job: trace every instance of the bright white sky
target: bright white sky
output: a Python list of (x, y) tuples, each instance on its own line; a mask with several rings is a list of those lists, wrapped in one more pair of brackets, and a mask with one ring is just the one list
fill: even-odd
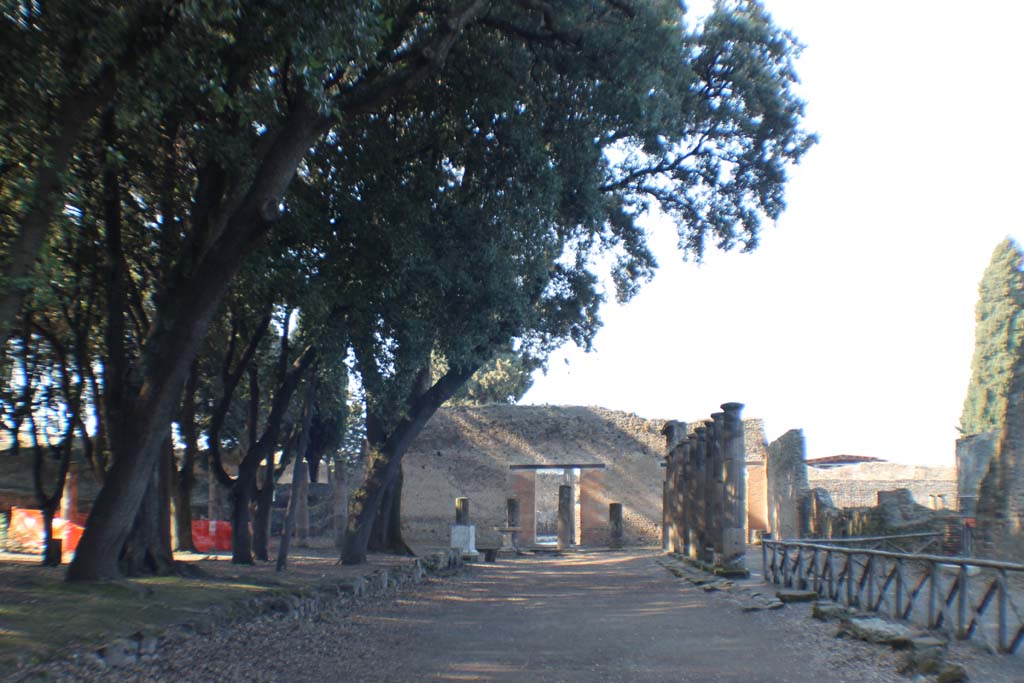
[(807, 47), (799, 63), (808, 126), (821, 140), (791, 176), (786, 214), (763, 231), (760, 248), (752, 254), (710, 253), (703, 265), (681, 262), (672, 226), (653, 218), (648, 224), (661, 267), (654, 281), (625, 307), (607, 304), (592, 354), (569, 348), (553, 356), (547, 376), (539, 376), (522, 403), (598, 405), (654, 418), (703, 419), (726, 400), (746, 403), (745, 416), (764, 418), (769, 442), (791, 428), (803, 428), (810, 458), (841, 454), (869, 455), (909, 463), (951, 466), (964, 394), (969, 377), (978, 282), (997, 243), (1007, 235), (1024, 240), (1024, 52), (1024, 2), (988, 0), (965, 2), (882, 0), (843, 3), (818, 0), (764, 0), (777, 23), (792, 30)]

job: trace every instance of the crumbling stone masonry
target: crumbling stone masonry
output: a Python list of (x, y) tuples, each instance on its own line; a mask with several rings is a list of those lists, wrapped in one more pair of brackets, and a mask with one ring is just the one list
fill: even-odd
[(742, 403), (725, 403), (720, 411), (682, 438), (687, 426), (681, 422), (669, 422), (663, 430), (666, 440), (666, 454), (664, 496), (664, 514), (668, 528), (667, 541), (671, 550), (722, 568), (744, 570), (744, 554), (747, 519), (744, 426), (741, 416)]
[(796, 429), (787, 432), (769, 445), (766, 469), (768, 510), (769, 523), (772, 535), (776, 539), (798, 538), (807, 535), (807, 506), (809, 489), (805, 459), (805, 442), (802, 430)]

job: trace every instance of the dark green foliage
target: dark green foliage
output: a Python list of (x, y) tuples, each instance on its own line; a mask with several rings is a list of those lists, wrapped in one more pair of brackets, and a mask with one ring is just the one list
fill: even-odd
[(1006, 238), (997, 247), (979, 285), (979, 299), (976, 309), (976, 339), (971, 378), (961, 420), (961, 432), (966, 435), (974, 435), (998, 428), (1002, 425), (1005, 416), (1007, 395), (1014, 365), (1021, 362), (1021, 344), (1024, 339), (1024, 275), (1021, 271), (1024, 254), (1013, 239)]
[(516, 403), (523, 397), (533, 384), (533, 372), (543, 366), (539, 361), (513, 352), (504, 352), (499, 354), (483, 365), (448, 402), (453, 405), (482, 405), (492, 403)]

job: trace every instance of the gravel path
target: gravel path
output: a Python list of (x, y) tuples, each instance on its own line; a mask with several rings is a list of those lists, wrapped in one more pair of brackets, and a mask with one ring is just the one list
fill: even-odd
[(594, 681), (809, 682), (906, 683), (896, 671), (901, 655), (883, 647), (834, 637), (836, 627), (809, 619), (806, 605), (767, 612), (744, 613), (729, 593), (708, 593), (676, 578), (654, 561), (655, 554), (631, 552), (583, 552), (562, 557), (543, 555), (475, 566), (461, 577), (434, 580), (382, 601), (349, 601), (310, 620), (263, 617), (219, 633), (204, 635), (178, 633), (164, 640), (158, 655), (130, 667), (104, 670), (87, 658), (55, 670), (57, 680), (164, 681), (375, 681), (473, 680), (480, 681)]

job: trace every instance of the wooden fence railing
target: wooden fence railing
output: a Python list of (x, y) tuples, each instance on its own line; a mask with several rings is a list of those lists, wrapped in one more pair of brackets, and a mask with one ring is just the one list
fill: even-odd
[(1016, 602), (1024, 602), (1024, 565), (993, 560), (895, 552), (870, 548), (844, 547), (829, 541), (778, 541), (765, 539), (762, 546), (763, 573), (766, 581), (782, 586), (813, 591), (828, 599), (860, 609), (888, 614), (895, 618), (950, 632), (959, 639), (978, 639), (1000, 652), (1016, 653), (1024, 640), (1024, 619)]

